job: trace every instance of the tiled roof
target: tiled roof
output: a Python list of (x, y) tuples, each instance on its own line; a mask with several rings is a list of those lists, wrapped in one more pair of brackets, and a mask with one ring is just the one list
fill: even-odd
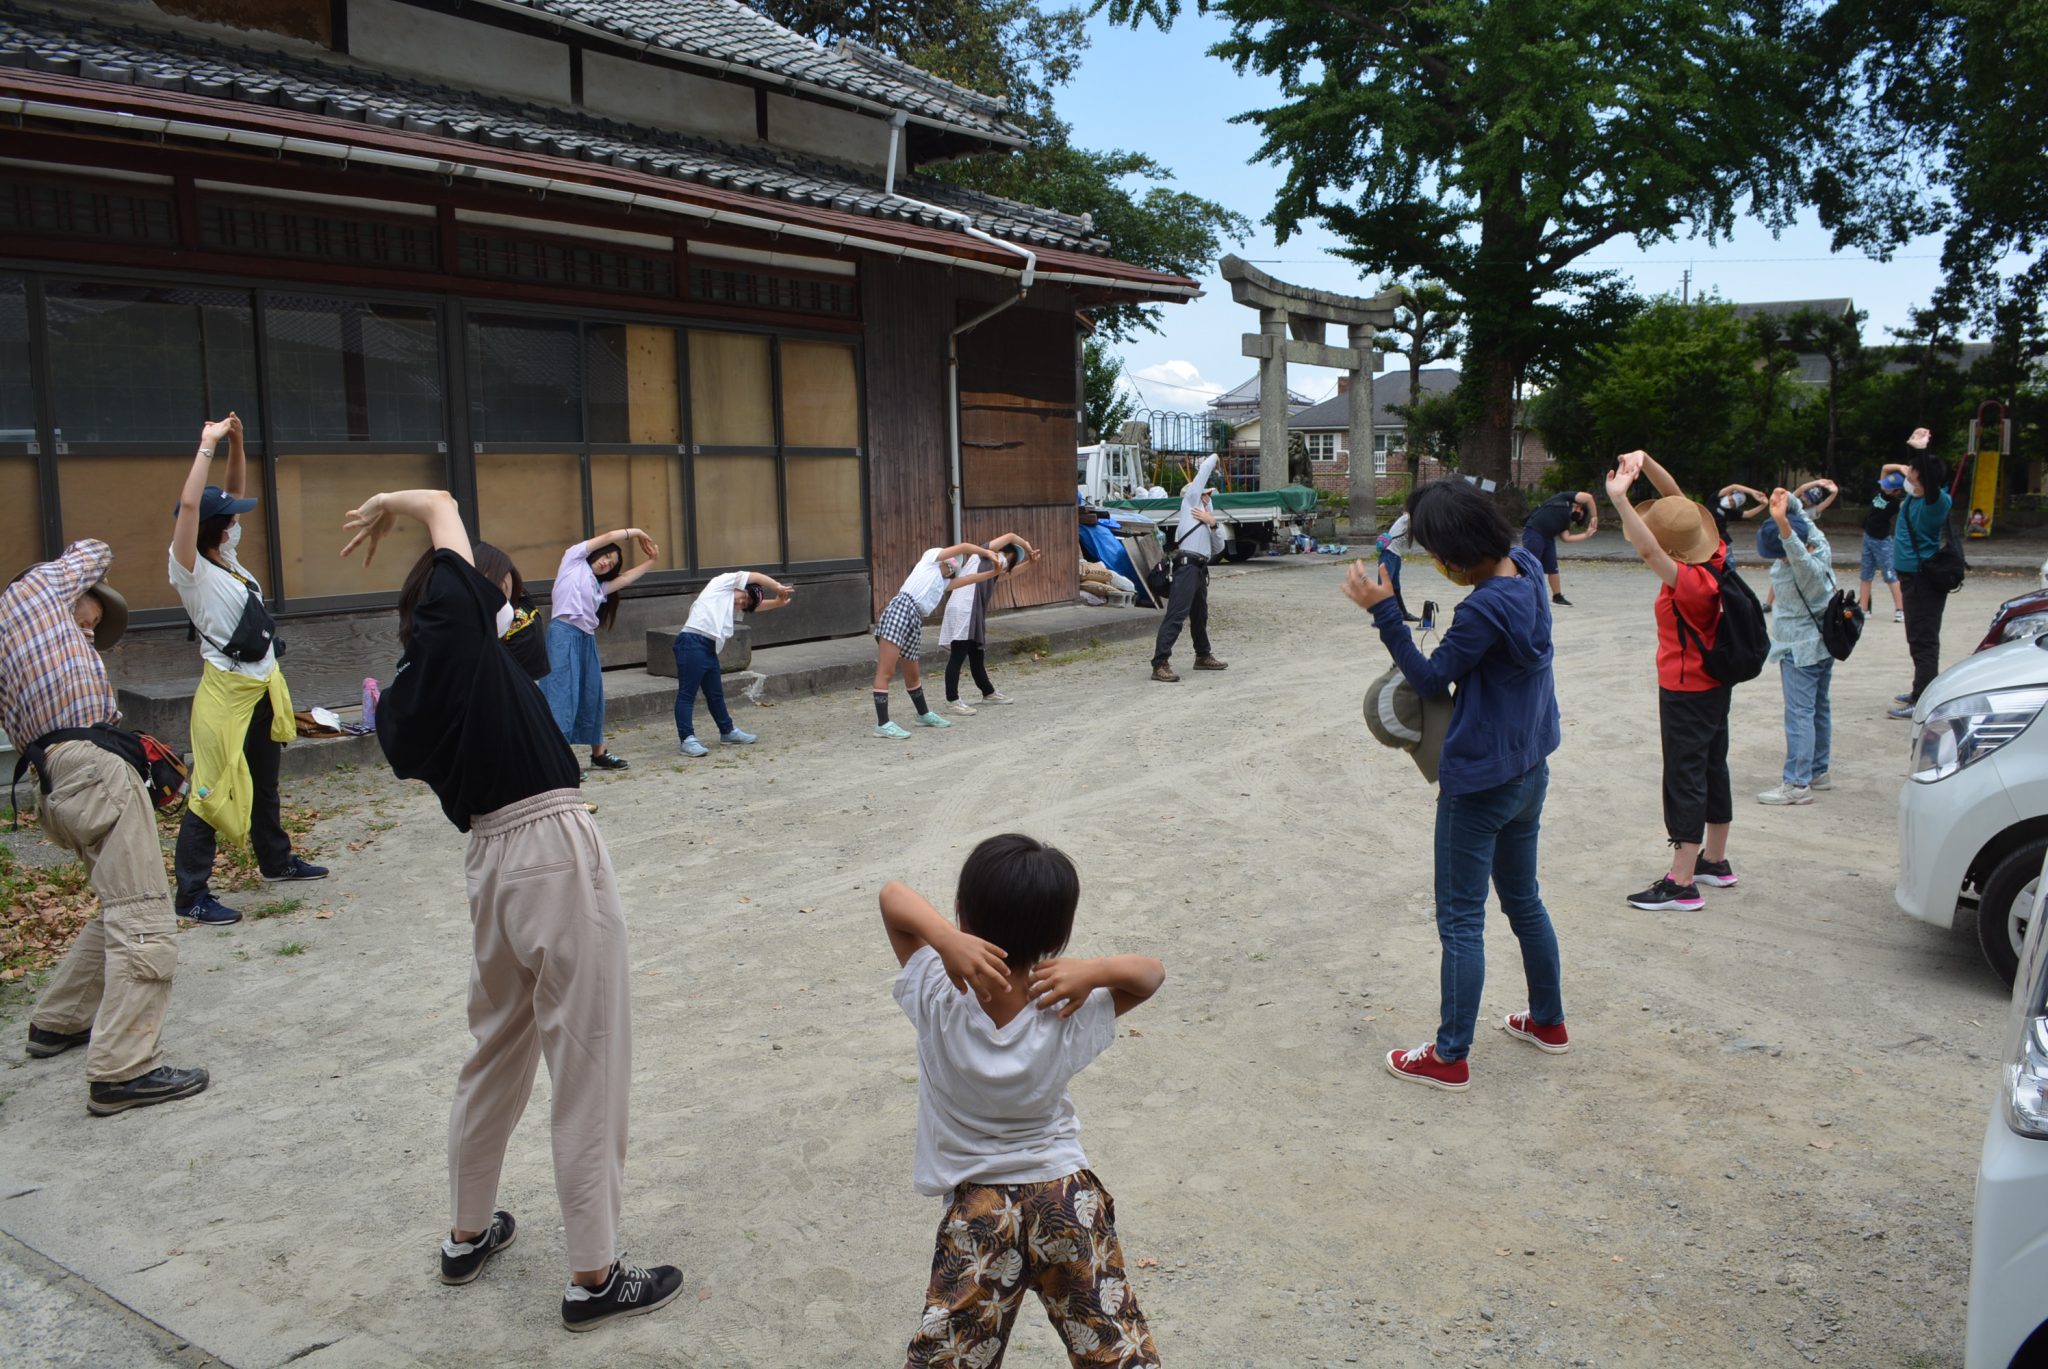
[[(1212, 409), (1224, 409), (1250, 407), (1257, 408), (1261, 402), (1261, 379), (1255, 373), (1250, 379), (1208, 401), (1208, 407)], [(1309, 404), (1308, 399), (1289, 388), (1286, 393), (1290, 406), (1305, 407)]]
[[(1288, 424), (1291, 431), (1349, 429), (1350, 397), (1348, 392), (1327, 399), (1292, 416)], [(1408, 378), (1406, 370), (1392, 370), (1375, 377), (1373, 388), (1379, 411), (1374, 426), (1406, 426), (1396, 407), (1408, 403)], [(1449, 368), (1423, 368), (1418, 377), (1424, 394), (1447, 393), (1455, 389), (1459, 380), (1459, 371)]]
[(1023, 132), (1002, 117), (1007, 111), (1005, 103), (938, 78), (905, 63), (849, 42), (827, 48), (778, 24), (738, 0), (503, 0), (504, 4), (579, 23), (625, 40), (844, 93), (1002, 141), (1022, 142)]
[[(0, 69), (13, 67), (352, 121), (372, 126), (461, 139), (482, 145), (617, 166), (772, 199), (946, 229), (952, 221), (883, 191), (876, 176), (861, 169), (772, 148), (724, 143), (464, 91), (279, 51), (244, 48), (166, 30), (97, 24), (0, 6)], [(907, 194), (967, 214), (984, 233), (1025, 244), (1107, 256), (1108, 246), (1077, 218), (919, 177), (898, 177)]]

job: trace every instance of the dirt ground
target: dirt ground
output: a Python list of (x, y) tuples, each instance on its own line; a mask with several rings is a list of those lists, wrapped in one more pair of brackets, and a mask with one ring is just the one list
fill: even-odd
[[(635, 1097), (624, 1233), (631, 1258), (682, 1264), (687, 1289), (666, 1313), (571, 1338), (555, 1322), (564, 1261), (547, 1147), (545, 1073), (511, 1153), (500, 1201), (524, 1219), (522, 1239), (476, 1285), (450, 1290), (432, 1277), (445, 1206), (444, 1126), (464, 1032), (468, 942), (458, 836), (424, 788), (361, 772), (317, 785), (319, 848), (336, 873), (288, 917), (184, 934), (167, 1050), (215, 1074), (203, 1098), (98, 1122), (86, 1116), (77, 1056), (0, 1069), (0, 1230), (232, 1365), (879, 1366), (897, 1362), (919, 1310), (939, 1207), (910, 1188), (916, 1062), (874, 896), (895, 875), (946, 901), (960, 859), (984, 835), (1022, 829), (1067, 848), (1085, 881), (1075, 951), (1158, 954), (1170, 980), (1074, 1088), (1091, 1162), (1115, 1195), (1136, 1291), (1168, 1365), (1959, 1365), (1975, 1161), (1994, 1091), (2005, 1001), (1969, 937), (1908, 920), (1891, 900), (1905, 727), (1881, 714), (1909, 673), (1901, 628), (1879, 620), (1835, 681), (1835, 789), (1804, 810), (1756, 806), (1783, 756), (1776, 675), (1737, 691), (1735, 863), (1744, 880), (1695, 915), (1634, 913), (1621, 900), (1662, 871), (1648, 572), (1571, 563), (1556, 635), (1565, 744), (1554, 757), (1542, 869), (1562, 945), (1572, 1053), (1550, 1058), (1502, 1035), (1499, 1016), (1524, 1007), (1513, 941), (1498, 916), (1470, 1093), (1453, 1096), (1390, 1080), (1380, 1057), (1433, 1034), (1438, 965), (1431, 896), (1433, 797), (1405, 756), (1374, 746), (1359, 719), (1361, 688), (1387, 658), (1327, 561), (1221, 571), (1213, 583), (1217, 647), (1232, 669), (1151, 684), (1141, 643), (995, 672), (1020, 702), (896, 744), (873, 740), (863, 692), (802, 700), (743, 715), (762, 743), (685, 764), (662, 725), (616, 737), (633, 770), (592, 780), (634, 932)], [(1945, 656), (1959, 658), (2018, 580), (1978, 576), (1950, 604)], [(1007, 1364), (1058, 1364), (1058, 1342), (1028, 1303)], [(1449, 604), (1458, 592), (1417, 564), (1409, 588)]]

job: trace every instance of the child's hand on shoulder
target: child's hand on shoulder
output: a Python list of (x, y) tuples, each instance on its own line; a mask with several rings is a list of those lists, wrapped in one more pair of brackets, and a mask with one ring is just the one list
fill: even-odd
[(1037, 962), (1029, 971), (1028, 990), (1038, 1008), (1048, 1010), (1063, 1004), (1058, 1015), (1063, 1019), (1071, 1016), (1084, 1003), (1091, 992), (1102, 985), (1096, 973), (1099, 962), (1087, 959), (1058, 958)]
[(1009, 973), (1005, 953), (999, 946), (955, 928), (942, 939), (935, 938), (931, 943), (954, 987), (963, 992), (972, 991), (985, 1003), (1009, 985)]

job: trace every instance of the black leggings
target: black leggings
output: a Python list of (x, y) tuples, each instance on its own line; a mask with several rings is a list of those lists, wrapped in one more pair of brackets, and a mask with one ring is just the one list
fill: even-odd
[(1899, 578), (1904, 616), (1904, 631), (1913, 667), (1913, 675), (1909, 693), (1916, 703), (1921, 693), (1940, 671), (1939, 656), (1941, 626), (1948, 595), (1933, 584), (1922, 572), (1900, 572)]
[(978, 643), (962, 640), (956, 640), (950, 644), (950, 654), (946, 670), (946, 699), (950, 702), (958, 702), (960, 677), (963, 662), (970, 664), (974, 681), (985, 697), (997, 692), (986, 671), (984, 647)]

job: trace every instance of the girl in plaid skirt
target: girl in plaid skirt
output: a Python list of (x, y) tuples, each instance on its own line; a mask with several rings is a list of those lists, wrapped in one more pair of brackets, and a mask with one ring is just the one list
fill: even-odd
[[(889, 720), (888, 694), (899, 665), (919, 723), (925, 726), (943, 728), (951, 724), (929, 708), (921, 687), (920, 660), (924, 619), (937, 607), (948, 588), (972, 585), (999, 576), (1010, 564), (1008, 559), (976, 543), (925, 550), (896, 595), (886, 605), (874, 631), (879, 648), (873, 687), (877, 737), (905, 740), (910, 733)], [(978, 555), (989, 569), (966, 575), (959, 574), (963, 558)]]

